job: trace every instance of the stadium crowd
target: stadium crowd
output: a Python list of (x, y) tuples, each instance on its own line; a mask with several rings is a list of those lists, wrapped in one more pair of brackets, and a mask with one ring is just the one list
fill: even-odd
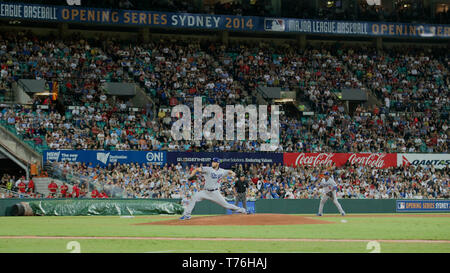
[[(196, 142), (182, 141), (173, 141), (170, 132), (171, 122), (176, 118), (170, 118), (170, 113), (160, 112), (155, 120), (148, 113), (131, 111), (125, 102), (110, 97), (102, 103), (92, 103), (88, 106), (66, 111), (64, 116), (57, 111), (35, 110), (24, 106), (0, 107), (0, 121), (14, 127), (16, 132), (26, 140), (30, 140), (39, 145), (53, 149), (112, 150), (156, 150), (179, 151), (261, 151), (262, 140), (232, 141), (210, 141), (204, 140)], [(382, 112), (377, 108), (368, 110), (358, 106), (353, 117), (345, 113), (342, 108), (335, 107), (328, 115), (320, 115), (313, 117), (294, 118), (286, 116), (280, 119), (281, 134), (277, 152), (332, 152), (448, 152), (448, 121), (440, 119), (433, 120), (428, 117), (401, 115), (392, 116)]]
[[(338, 185), (337, 198), (376, 199), (427, 199), (450, 198), (450, 180), (448, 168), (438, 169), (431, 166), (423, 167), (409, 166), (381, 169), (365, 166), (354, 166), (346, 165), (342, 167), (302, 166), (294, 167), (290, 166), (262, 164), (249, 164), (247, 165), (237, 165), (232, 169), (239, 175), (244, 175), (249, 182), (249, 188), (246, 195), (249, 200), (264, 199), (304, 199), (319, 198), (320, 192), (318, 185), (325, 170), (330, 171)], [(66, 175), (74, 175), (80, 180), (76, 187), (94, 189), (98, 192), (93, 196), (98, 198), (97, 193), (101, 193), (111, 197), (140, 198), (176, 198), (180, 199), (189, 198), (203, 187), (203, 181), (198, 176), (193, 178), (189, 177), (194, 165), (167, 165), (162, 166), (151, 164), (122, 164), (118, 163), (110, 164), (106, 167), (100, 167), (81, 163), (55, 162), (55, 166)], [(221, 190), (224, 196), (230, 200), (234, 198), (234, 180), (231, 176), (222, 181)], [(71, 193), (70, 197), (78, 196)]]
[(4, 173), (0, 179), (0, 198), (15, 198), (34, 197), (41, 198), (45, 197), (44, 195), (36, 192), (36, 186), (34, 182), (33, 177), (30, 177), (30, 179), (26, 179), (25, 176), (15, 177), (17, 176), (8, 173)]
[[(0, 39), (1, 83), (11, 83), (21, 78), (46, 79), (54, 89), (58, 85), (65, 105), (77, 105), (81, 107), (57, 112), (54, 101), (35, 98), (32, 111), (21, 105), (13, 109), (2, 108), (1, 120), (14, 127), (19, 134), (39, 145), (52, 149), (154, 150), (262, 151), (260, 141), (173, 142), (169, 129), (176, 119), (163, 109), (182, 103), (192, 106), (193, 96), (204, 96), (207, 104), (249, 104), (254, 102), (257, 86), (275, 86), (298, 91), (317, 114), (311, 117), (295, 118), (291, 116), (281, 116), (281, 142), (276, 151), (399, 152), (448, 152), (448, 98), (450, 81), (448, 75), (448, 52), (412, 49), (405, 53), (398, 49), (391, 49), (384, 52), (335, 46), (310, 47), (303, 51), (295, 46), (276, 46), (265, 43), (255, 44), (231, 43), (227, 46), (205, 41), (178, 41), (164, 40), (138, 44), (125, 43), (110, 39), (85, 40), (77, 36), (65, 41), (51, 37), (42, 38), (26, 33), (4, 33)], [(109, 81), (138, 81), (154, 99), (155, 105), (137, 112), (129, 111), (133, 104), (126, 98), (117, 98), (107, 95), (100, 84)], [(347, 113), (337, 94), (346, 88), (370, 88), (383, 103), (380, 107), (367, 108), (358, 107), (354, 113)], [(35, 109), (40, 102), (50, 104), (50, 110)], [(416, 111), (416, 116), (400, 114), (404, 111)]]
[[(181, 103), (192, 107), (192, 97), (202, 96), (205, 104), (254, 104), (258, 86), (278, 87), (296, 91), (315, 112), (314, 116), (285, 115), (280, 117), (281, 140), (276, 152), (423, 152), (448, 153), (449, 85), (449, 51), (438, 50), (390, 48), (379, 51), (369, 48), (344, 47), (338, 44), (331, 46), (322, 45), (301, 50), (297, 45), (256, 44), (231, 42), (226, 46), (215, 42), (191, 40), (187, 41), (166, 39), (144, 43), (123, 42), (101, 37), (86, 39), (76, 35), (68, 39), (35, 36), (30, 32), (3, 33), (0, 37), (1, 88), (9, 88), (21, 78), (44, 79), (48, 90), (58, 90), (64, 104), (77, 107), (60, 109), (53, 98), (34, 97), (32, 105), (0, 105), (0, 123), (11, 128), (24, 139), (46, 149), (146, 150), (191, 151), (262, 151), (262, 141), (173, 141), (170, 132), (171, 125), (177, 119), (164, 110)], [(336, 171), (335, 177), (341, 178), (339, 196), (355, 198), (436, 198), (448, 195), (448, 172), (428, 169), (386, 170), (347, 167)], [(134, 164), (102, 169), (77, 164), (62, 166), (69, 171), (93, 180), (99, 187), (120, 188), (130, 197), (175, 198), (199, 189), (199, 182), (186, 182), (187, 170), (178, 166), (141, 166)], [(249, 198), (317, 198), (315, 183), (321, 170), (317, 168), (254, 166), (245, 171), (253, 183), (249, 193)], [(126, 98), (107, 95), (101, 84), (110, 81), (139, 82), (156, 104), (134, 112), (132, 102)], [(379, 106), (367, 107), (360, 105), (352, 112), (347, 111), (339, 96), (344, 88), (358, 88), (370, 90), (382, 102)], [(49, 110), (37, 108), (39, 104), (48, 104)], [(228, 196), (232, 195), (228, 188), (223, 191)]]

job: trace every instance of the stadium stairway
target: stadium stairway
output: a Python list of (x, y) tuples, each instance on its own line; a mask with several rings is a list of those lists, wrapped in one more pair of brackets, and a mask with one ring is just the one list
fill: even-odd
[(42, 157), (37, 151), (30, 147), (27, 143), (23, 141), (16, 135), (4, 126), (4, 124), (0, 124), (0, 150), (9, 158), (24, 169), (28, 176), (29, 174), (29, 167), (33, 164), (37, 164), (38, 166), (42, 166)]
[(132, 100), (134, 106), (139, 107), (146, 108), (147, 104), (151, 106), (151, 109), (153, 113), (153, 117), (157, 115), (157, 110), (155, 102), (153, 100), (144, 90), (138, 83), (134, 83), (135, 87), (136, 93)]

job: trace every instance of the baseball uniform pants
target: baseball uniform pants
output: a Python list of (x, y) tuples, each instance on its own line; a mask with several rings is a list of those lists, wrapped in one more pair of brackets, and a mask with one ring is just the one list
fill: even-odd
[(196, 203), (201, 201), (204, 200), (208, 200), (214, 202), (223, 207), (227, 209), (231, 209), (231, 210), (236, 212), (246, 213), (246, 210), (244, 209), (228, 203), (221, 194), (219, 190), (211, 191), (203, 190), (201, 191), (196, 193), (189, 202), (184, 213), (185, 216), (191, 216), (191, 214), (194, 208)]
[(333, 202), (338, 209), (341, 214), (345, 213), (337, 199), (335, 190), (333, 190), (322, 196), (319, 207), (319, 212), (317, 213), (322, 214), (323, 212), (323, 207), (326, 202), (329, 198), (332, 198)]

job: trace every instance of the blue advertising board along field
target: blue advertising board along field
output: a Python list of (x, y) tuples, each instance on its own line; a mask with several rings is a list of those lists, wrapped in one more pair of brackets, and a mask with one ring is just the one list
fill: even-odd
[[(256, 213), (255, 206), (255, 201), (246, 201), (247, 212), (250, 213)], [(229, 209), (227, 209), (226, 212), (227, 215), (233, 214), (233, 211)], [(238, 207), (243, 207), (243, 206), (242, 202), (238, 202)], [(235, 205), (235, 202), (233, 201), (228, 201), (229, 204)]]
[(191, 165), (197, 165), (202, 164), (203, 166), (210, 165), (212, 158), (217, 157), (221, 159), (221, 168), (230, 168), (235, 167), (240, 164), (244, 165), (247, 164), (283, 164), (283, 153), (269, 153), (259, 152), (251, 153), (229, 152), (218, 153), (216, 152), (167, 152), (167, 163), (172, 164)]
[(428, 211), (439, 212), (450, 212), (450, 200), (397, 200), (396, 203), (396, 211), (399, 212), (424, 212)]
[(113, 151), (91, 150), (47, 150), (43, 152), (43, 162), (79, 162), (102, 167), (107, 166), (110, 164), (118, 163), (123, 164), (136, 163), (143, 164), (150, 163), (160, 165), (165, 164), (167, 156), (165, 151)]
[(177, 152), (155, 151), (115, 151), (93, 150), (47, 150), (43, 152), (43, 162), (80, 162), (102, 167), (112, 164), (117, 163), (125, 164), (134, 163), (144, 164), (149, 163), (161, 165), (168, 163), (169, 164), (197, 165), (202, 164), (205, 166), (210, 164), (212, 158), (217, 157), (221, 159), (221, 167), (226, 168), (231, 168), (236, 166), (236, 164), (283, 164), (283, 153), (250, 153), (228, 152), (221, 153), (211, 152)]

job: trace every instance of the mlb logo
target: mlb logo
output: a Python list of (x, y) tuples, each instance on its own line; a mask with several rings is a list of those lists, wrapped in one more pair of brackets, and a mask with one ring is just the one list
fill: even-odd
[(285, 21), (282, 19), (270, 19), (266, 18), (265, 21), (264, 26), (265, 24), (265, 30), (268, 31), (285, 31)]
[(81, 4), (81, 0), (66, 0), (66, 3), (71, 6), (73, 5), (77, 5), (80, 6)]

